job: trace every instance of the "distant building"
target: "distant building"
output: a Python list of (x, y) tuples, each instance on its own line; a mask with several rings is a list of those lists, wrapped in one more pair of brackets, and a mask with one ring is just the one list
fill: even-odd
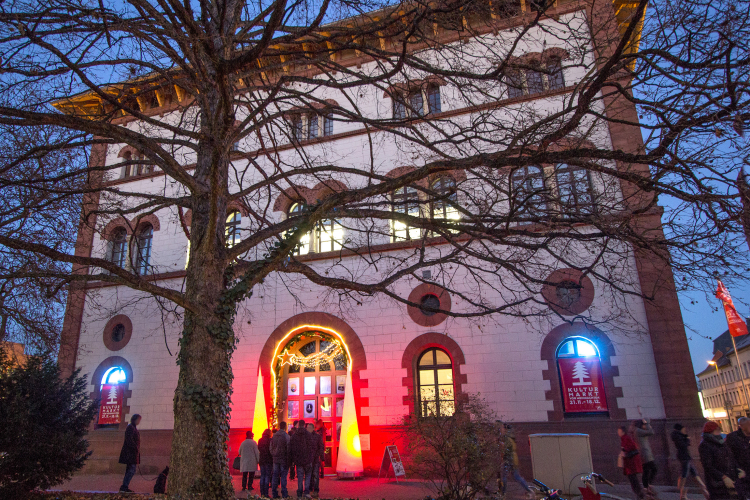
[(6, 352), (11, 360), (16, 364), (23, 366), (27, 362), (28, 357), (25, 353), (25, 347), (23, 344), (11, 342), (0, 342), (0, 349)]
[(721, 353), (720, 357), (709, 363), (706, 369), (697, 374), (701, 399), (705, 417), (720, 422), (725, 433), (736, 429), (736, 419), (742, 416), (750, 416), (750, 399), (748, 395), (750, 391), (750, 335), (735, 337), (739, 358), (739, 364), (735, 355), (730, 334), (728, 330), (713, 340), (713, 351), (717, 357)]

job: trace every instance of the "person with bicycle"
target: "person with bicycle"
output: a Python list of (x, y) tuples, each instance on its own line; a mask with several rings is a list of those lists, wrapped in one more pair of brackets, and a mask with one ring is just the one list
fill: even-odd
[(501, 434), (503, 450), (502, 456), (503, 460), (502, 475), (502, 496), (505, 497), (508, 477), (512, 476), (515, 481), (521, 485), (526, 492), (529, 499), (534, 500), (535, 496), (532, 490), (527, 483), (518, 470), (518, 456), (514, 430), (510, 424), (501, 425)]
[(713, 421), (707, 421), (703, 429), (702, 440), (699, 446), (700, 459), (706, 476), (706, 483), (711, 500), (730, 499), (735, 488), (735, 480), (746, 477), (743, 471), (738, 471), (734, 458), (722, 435), (720, 425)]

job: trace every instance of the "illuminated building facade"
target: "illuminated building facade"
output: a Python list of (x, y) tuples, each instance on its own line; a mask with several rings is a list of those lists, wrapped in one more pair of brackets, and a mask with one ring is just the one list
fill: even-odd
[[(546, 279), (561, 286), (543, 288), (539, 302), (553, 310), (561, 300), (569, 306), (550, 322), (508, 315), (470, 320), (430, 310), (462, 311), (457, 294), (467, 276), (435, 268), (420, 270), (420, 278), (394, 283), (393, 292), (423, 307), (406, 306), (382, 296), (364, 297), (353, 308), (340, 308), (320, 286), (271, 274), (241, 306), (234, 326), (240, 343), (233, 357), (234, 377), (229, 460), (233, 459), (246, 430), (253, 428), (257, 438), (265, 422), (322, 419), (327, 429), (326, 471), (350, 472), (360, 459), (365, 472), (377, 473), (385, 446), (395, 441), (405, 415), (444, 416), (454, 413), (457, 400), (470, 393), (480, 393), (503, 420), (515, 423), (522, 468), (529, 474), (530, 461), (527, 434), (545, 432), (583, 432), (591, 435), (595, 469), (613, 477), (618, 446), (616, 428), (638, 417), (638, 406), (662, 434), (676, 421), (698, 428), (701, 418), (684, 328), (670, 269), (633, 251), (620, 268), (638, 289), (659, 292), (653, 303), (628, 294), (618, 305), (605, 293), (603, 284), (560, 262), (546, 263), (556, 269)], [(59, 357), (67, 370), (77, 367), (90, 376), (92, 397), (102, 397), (105, 386), (121, 416), (120, 423), (96, 424), (90, 438), (94, 454), (89, 461), (89, 471), (110, 471), (116, 464), (124, 426), (131, 414), (141, 413), (142, 462), (158, 469), (168, 462), (173, 421), (172, 403), (178, 375), (175, 357), (181, 321), (147, 295), (128, 287), (93, 282), (81, 293), (71, 294), (62, 341), (74, 354)], [(179, 289), (190, 252), (184, 228), (190, 225), (189, 215), (160, 210), (136, 220), (106, 219), (78, 251), (112, 260)], [(308, 133), (307, 151), (336, 154), (349, 165), (361, 160), (370, 137), (322, 114), (294, 117), (292, 135)], [(557, 192), (567, 192), (577, 208), (591, 207), (604, 188), (569, 165), (552, 166), (553, 175), (542, 174), (544, 167), (526, 166), (511, 173), (508, 180), (518, 188), (551, 179)], [(346, 225), (331, 218), (303, 236), (296, 257), (317, 266), (353, 266), (354, 258), (341, 252), (347, 233)], [(534, 72), (538, 87), (527, 84), (521, 93), (507, 92), (503, 106), (552, 106), (569, 92), (570, 83), (585, 77), (585, 67), (559, 65), (550, 75)], [(391, 195), (394, 210), (449, 219), (459, 217), (451, 204), (458, 185), (466, 180), (459, 175), (445, 174), (429, 180), (432, 191), (446, 195), (441, 202), (414, 204), (408, 187)], [(110, 170), (107, 184), (136, 192), (159, 192), (171, 186), (162, 172), (132, 164), (117, 172)], [(410, 98), (429, 115), (459, 117), (472, 113), (459, 107), (449, 84), (429, 84)], [(284, 192), (275, 193), (270, 216), (282, 219), (302, 210), (306, 202), (322, 198), (331, 188), (324, 183), (307, 186), (304, 198)], [(383, 176), (407, 167), (411, 161), (388, 134), (381, 134), (376, 145)], [(409, 242), (422, 237), (418, 229), (396, 223), (371, 252), (410, 252)], [(400, 116), (407, 111), (384, 93), (363, 89), (361, 108), (378, 116)], [(639, 132), (611, 122), (591, 137), (605, 145), (641, 142)], [(235, 245), (249, 228), (247, 208), (237, 204), (226, 215), (227, 245)], [(574, 319), (584, 312), (603, 322), (623, 308), (639, 334), (628, 335), (625, 328), (594, 328)], [(138, 152), (122, 144), (111, 144), (91, 156), (105, 166), (137, 159)], [(153, 115), (171, 120), (179, 95), (166, 99), (162, 88), (153, 100)], [(527, 50), (547, 60), (564, 57), (559, 36)], [(569, 1), (557, 15), (569, 25), (585, 26), (583, 6)], [(669, 471), (667, 440), (653, 440), (663, 471)], [(252, 148), (240, 143), (234, 166), (241, 172), (249, 165), (239, 152)], [(502, 303), (502, 295), (490, 286), (485, 292), (489, 303)], [(123, 117), (122, 126), (138, 128), (137, 121)], [(587, 251), (583, 243), (574, 243), (571, 253)], [(295, 148), (287, 147), (277, 154), (292, 156)], [(648, 221), (660, 229), (659, 214)], [(568, 282), (580, 283), (580, 289), (561, 285)], [(467, 53), (472, 50), (471, 41), (464, 41)]]

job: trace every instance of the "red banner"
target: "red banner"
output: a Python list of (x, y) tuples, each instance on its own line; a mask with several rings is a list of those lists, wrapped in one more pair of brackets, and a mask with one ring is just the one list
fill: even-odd
[(601, 371), (600, 360), (594, 356), (590, 358), (564, 358), (558, 359), (558, 363), (563, 395), (564, 412), (603, 412), (608, 410)]
[(104, 384), (101, 390), (101, 399), (98, 425), (111, 424), (119, 424), (121, 420), (121, 414), (123, 398), (123, 387), (119, 384)]
[(737, 312), (734, 306), (731, 296), (726, 288), (720, 280), (718, 280), (718, 287), (716, 293), (716, 297), (722, 301), (724, 308), (730, 333), (734, 337), (742, 336), (748, 334), (747, 325)]

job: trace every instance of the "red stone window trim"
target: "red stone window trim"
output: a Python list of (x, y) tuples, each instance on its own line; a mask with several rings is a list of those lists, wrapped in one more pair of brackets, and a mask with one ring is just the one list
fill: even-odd
[[(114, 367), (118, 367), (122, 368), (126, 375), (126, 381), (121, 383), (124, 387), (123, 394), (123, 404), (120, 424), (116, 428), (120, 430), (124, 430), (128, 424), (126, 417), (130, 412), (130, 408), (128, 405), (128, 399), (132, 396), (132, 392), (129, 388), (129, 384), (133, 381), (133, 372), (131, 367), (127, 360), (119, 356), (111, 356), (100, 363), (92, 374), (90, 382), (93, 386), (93, 391), (89, 394), (90, 399), (95, 400), (101, 399), (101, 381), (106, 371)], [(95, 428), (110, 428), (113, 426), (99, 426), (98, 421), (98, 413), (94, 423)]]
[(570, 268), (556, 270), (548, 276), (541, 292), (549, 307), (559, 314), (565, 316), (574, 316), (582, 313), (590, 307), (595, 297), (595, 290), (592, 280), (581, 271)]
[(119, 314), (110, 319), (105, 326), (103, 333), (103, 341), (106, 347), (112, 351), (118, 351), (125, 347), (131, 339), (133, 328), (132, 323), (128, 316), (121, 314)]
[[(548, 411), (548, 421), (562, 421), (573, 418), (579, 419), (584, 418), (599, 420), (603, 419), (618, 420), (623, 420), (627, 418), (625, 410), (619, 407), (617, 399), (623, 396), (622, 388), (615, 385), (614, 377), (619, 376), (619, 369), (611, 365), (611, 357), (616, 354), (614, 347), (607, 335), (600, 330), (582, 322), (575, 322), (571, 324), (565, 323), (554, 328), (546, 336), (541, 347), (541, 359), (547, 361), (547, 369), (543, 370), (543, 379), (550, 381), (550, 389), (545, 392), (546, 400), (553, 402), (553, 410)], [(556, 355), (558, 347), (568, 337), (583, 337), (593, 342), (598, 347), (608, 409), (608, 414), (578, 416), (566, 415), (564, 409)]]
[[(417, 304), (424, 304), (432, 307), (432, 303), (436, 301), (430, 297), (435, 297), (439, 303), (439, 309), (446, 312), (450, 312), (452, 305), (451, 297), (449, 292), (443, 288), (437, 285), (429, 283), (423, 283), (413, 289), (408, 298), (409, 302)], [(422, 326), (430, 327), (435, 326), (441, 323), (447, 318), (447, 314), (443, 312), (433, 313), (423, 310), (419, 307), (407, 305), (407, 311), (411, 319), (416, 323)]]
[(460, 347), (455, 340), (444, 334), (430, 332), (418, 336), (409, 343), (404, 351), (401, 365), (407, 372), (406, 376), (402, 378), (402, 386), (407, 388), (407, 393), (403, 398), (403, 404), (407, 406), (410, 414), (414, 414), (418, 398), (416, 391), (417, 384), (416, 377), (418, 360), (425, 351), (431, 348), (438, 348), (444, 351), (450, 356), (453, 367), (454, 392), (456, 401), (465, 399), (463, 387), (467, 382), (467, 376), (461, 373), (461, 366), (466, 364), (464, 355)]

